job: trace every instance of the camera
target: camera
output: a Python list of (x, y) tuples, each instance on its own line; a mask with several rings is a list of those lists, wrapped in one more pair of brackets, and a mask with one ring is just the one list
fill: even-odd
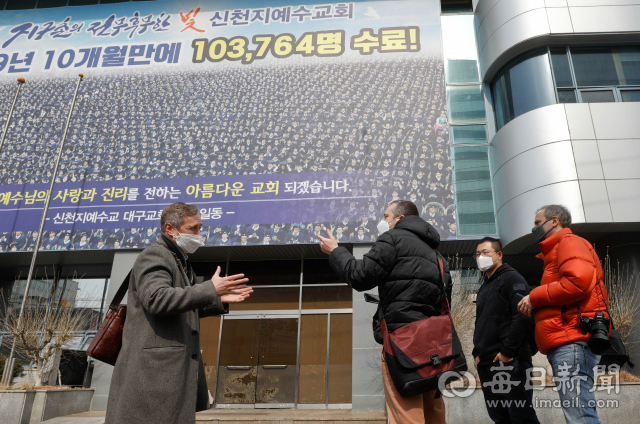
[(593, 353), (597, 355), (601, 355), (609, 349), (610, 345), (610, 341), (608, 337), (611, 319), (604, 316), (604, 312), (597, 312), (593, 318), (581, 316), (580, 329), (583, 334), (591, 333), (591, 336), (588, 342), (588, 346)]

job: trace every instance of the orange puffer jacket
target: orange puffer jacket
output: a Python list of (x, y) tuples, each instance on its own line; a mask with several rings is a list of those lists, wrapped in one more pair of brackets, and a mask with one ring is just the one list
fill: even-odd
[(551, 349), (569, 343), (589, 340), (590, 334), (582, 334), (580, 330), (580, 321), (577, 304), (579, 302), (581, 314), (591, 318), (599, 311), (603, 311), (607, 317), (605, 304), (608, 300), (602, 267), (595, 251), (589, 242), (576, 235), (566, 227), (540, 243), (542, 254), (537, 256), (544, 260), (544, 270), (541, 285), (530, 292), (530, 299), (535, 311), (535, 339), (540, 352), (544, 354)]

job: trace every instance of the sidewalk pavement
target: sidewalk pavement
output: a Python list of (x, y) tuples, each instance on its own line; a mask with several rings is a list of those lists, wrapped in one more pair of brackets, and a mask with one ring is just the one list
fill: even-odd
[[(386, 424), (387, 420), (384, 411), (323, 410), (310, 410), (288, 409), (284, 410), (272, 409), (212, 409), (200, 412), (196, 415), (196, 424), (211, 424), (215, 423), (228, 424), (252, 423), (259, 424), (321, 424)], [(105, 424), (105, 411), (92, 411), (89, 412), (61, 417), (45, 421), (41, 424)]]
[(55, 419), (48, 420), (41, 422), (44, 424), (105, 424), (105, 411), (91, 411), (88, 412), (72, 415), (54, 418)]

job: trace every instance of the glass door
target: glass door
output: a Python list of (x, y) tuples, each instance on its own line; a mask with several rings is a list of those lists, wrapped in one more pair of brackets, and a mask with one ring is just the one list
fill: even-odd
[(222, 339), (218, 369), (218, 381), (216, 393), (216, 404), (220, 406), (225, 405), (234, 405), (234, 407), (241, 407), (245, 405), (252, 407), (255, 402), (255, 389), (257, 378), (259, 347), (260, 320), (255, 319), (245, 320), (225, 319), (223, 323)]
[(219, 373), (216, 394), (216, 407), (285, 408), (295, 408), (295, 400), (298, 318), (288, 318), (263, 316), (259, 319), (235, 318), (225, 318), (223, 323), (220, 352)]
[(260, 319), (259, 349), (259, 359), (257, 372), (256, 395), (256, 408), (295, 408), (295, 393), (297, 346), (298, 318), (281, 319)]

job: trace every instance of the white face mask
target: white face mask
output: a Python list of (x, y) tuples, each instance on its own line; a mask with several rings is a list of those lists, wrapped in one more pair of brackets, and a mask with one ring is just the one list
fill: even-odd
[(185, 253), (190, 254), (194, 253), (200, 246), (204, 245), (204, 236), (195, 234), (183, 234), (178, 232), (178, 236), (175, 237), (175, 242)]
[[(379, 234), (382, 234), (390, 230), (390, 227), (389, 222), (388, 222), (383, 219), (377, 224), (377, 228), (379, 232)], [(392, 220), (393, 221), (396, 219)]]
[(482, 255), (481, 256), (477, 258), (477, 266), (480, 271), (484, 272), (491, 268), (494, 264), (493, 257), (489, 257)]

